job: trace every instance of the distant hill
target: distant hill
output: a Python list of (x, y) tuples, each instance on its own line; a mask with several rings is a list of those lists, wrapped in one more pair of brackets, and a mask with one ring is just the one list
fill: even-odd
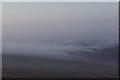
[(67, 41), (61, 44), (64, 45), (75, 45), (78, 46), (76, 45), (81, 46), (98, 46), (99, 45), (100, 46), (104, 44), (103, 42), (96, 40), (76, 40), (72, 41)]

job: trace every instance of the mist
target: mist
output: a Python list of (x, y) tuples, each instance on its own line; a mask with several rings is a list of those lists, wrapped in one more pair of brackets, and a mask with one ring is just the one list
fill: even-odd
[(108, 3), (110, 2), (100, 3), (95, 2), (87, 3), (81, 3), (83, 2), (77, 3), (45, 3), (39, 2), (41, 3), (3, 3), (3, 15), (2, 22), (3, 20), (2, 37), (2, 51), (4, 55), (22, 55), (43, 58), (51, 58), (63, 60), (78, 61), (93, 63), (98, 64), (111, 65), (118, 66), (118, 32), (119, 34), (118, 27), (119, 29), (118, 22), (118, 3)]

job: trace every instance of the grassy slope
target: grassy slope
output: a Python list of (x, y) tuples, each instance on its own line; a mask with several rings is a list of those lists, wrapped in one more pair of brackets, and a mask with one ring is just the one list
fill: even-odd
[(39, 70), (48, 71), (46, 70), (51, 71), (56, 71), (69, 72), (84, 73), (88, 73), (103, 74), (112, 74), (116, 75), (118, 72), (118, 68), (113, 66), (108, 65), (94, 64), (81, 62), (73, 61), (62, 60), (54, 59), (42, 58), (27, 56), (10, 55), (3, 55), (3, 69), (4, 67), (13, 68), (28, 69)]

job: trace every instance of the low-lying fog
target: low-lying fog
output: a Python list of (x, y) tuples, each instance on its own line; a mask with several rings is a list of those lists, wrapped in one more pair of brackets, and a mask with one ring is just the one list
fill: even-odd
[[(104, 46), (102, 45), (91, 45), (91, 46), (87, 44), (83, 45), (83, 44), (76, 45), (68, 43), (70, 44), (68, 44), (62, 43), (64, 44), (58, 43), (36, 43), (38, 44), (32, 43), (20, 43), (22, 44), (18, 43), (3, 43), (3, 55), (7, 54), (11, 55), (15, 54), (13, 55), (21, 55), (34, 56), (38, 57), (51, 58), (67, 60), (72, 60), (88, 62), (104, 64), (114, 65), (118, 65), (118, 46), (115, 44), (109, 44)], [(115, 50), (111, 50), (113, 49), (115, 48)], [(107, 50), (105, 49), (106, 47), (107, 49)]]

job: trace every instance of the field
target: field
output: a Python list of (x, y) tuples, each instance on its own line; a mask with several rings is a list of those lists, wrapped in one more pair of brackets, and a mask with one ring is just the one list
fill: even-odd
[(117, 78), (118, 76), (118, 67), (109, 65), (97, 64), (83, 62), (77, 61), (63, 60), (47, 58), (34, 57), (30, 56), (14, 55), (3, 55), (3, 77), (6, 78), (37, 78), (42, 78), (46, 77), (51, 78), (69, 78), (73, 77), (78, 78), (115, 78), (113, 77)]

